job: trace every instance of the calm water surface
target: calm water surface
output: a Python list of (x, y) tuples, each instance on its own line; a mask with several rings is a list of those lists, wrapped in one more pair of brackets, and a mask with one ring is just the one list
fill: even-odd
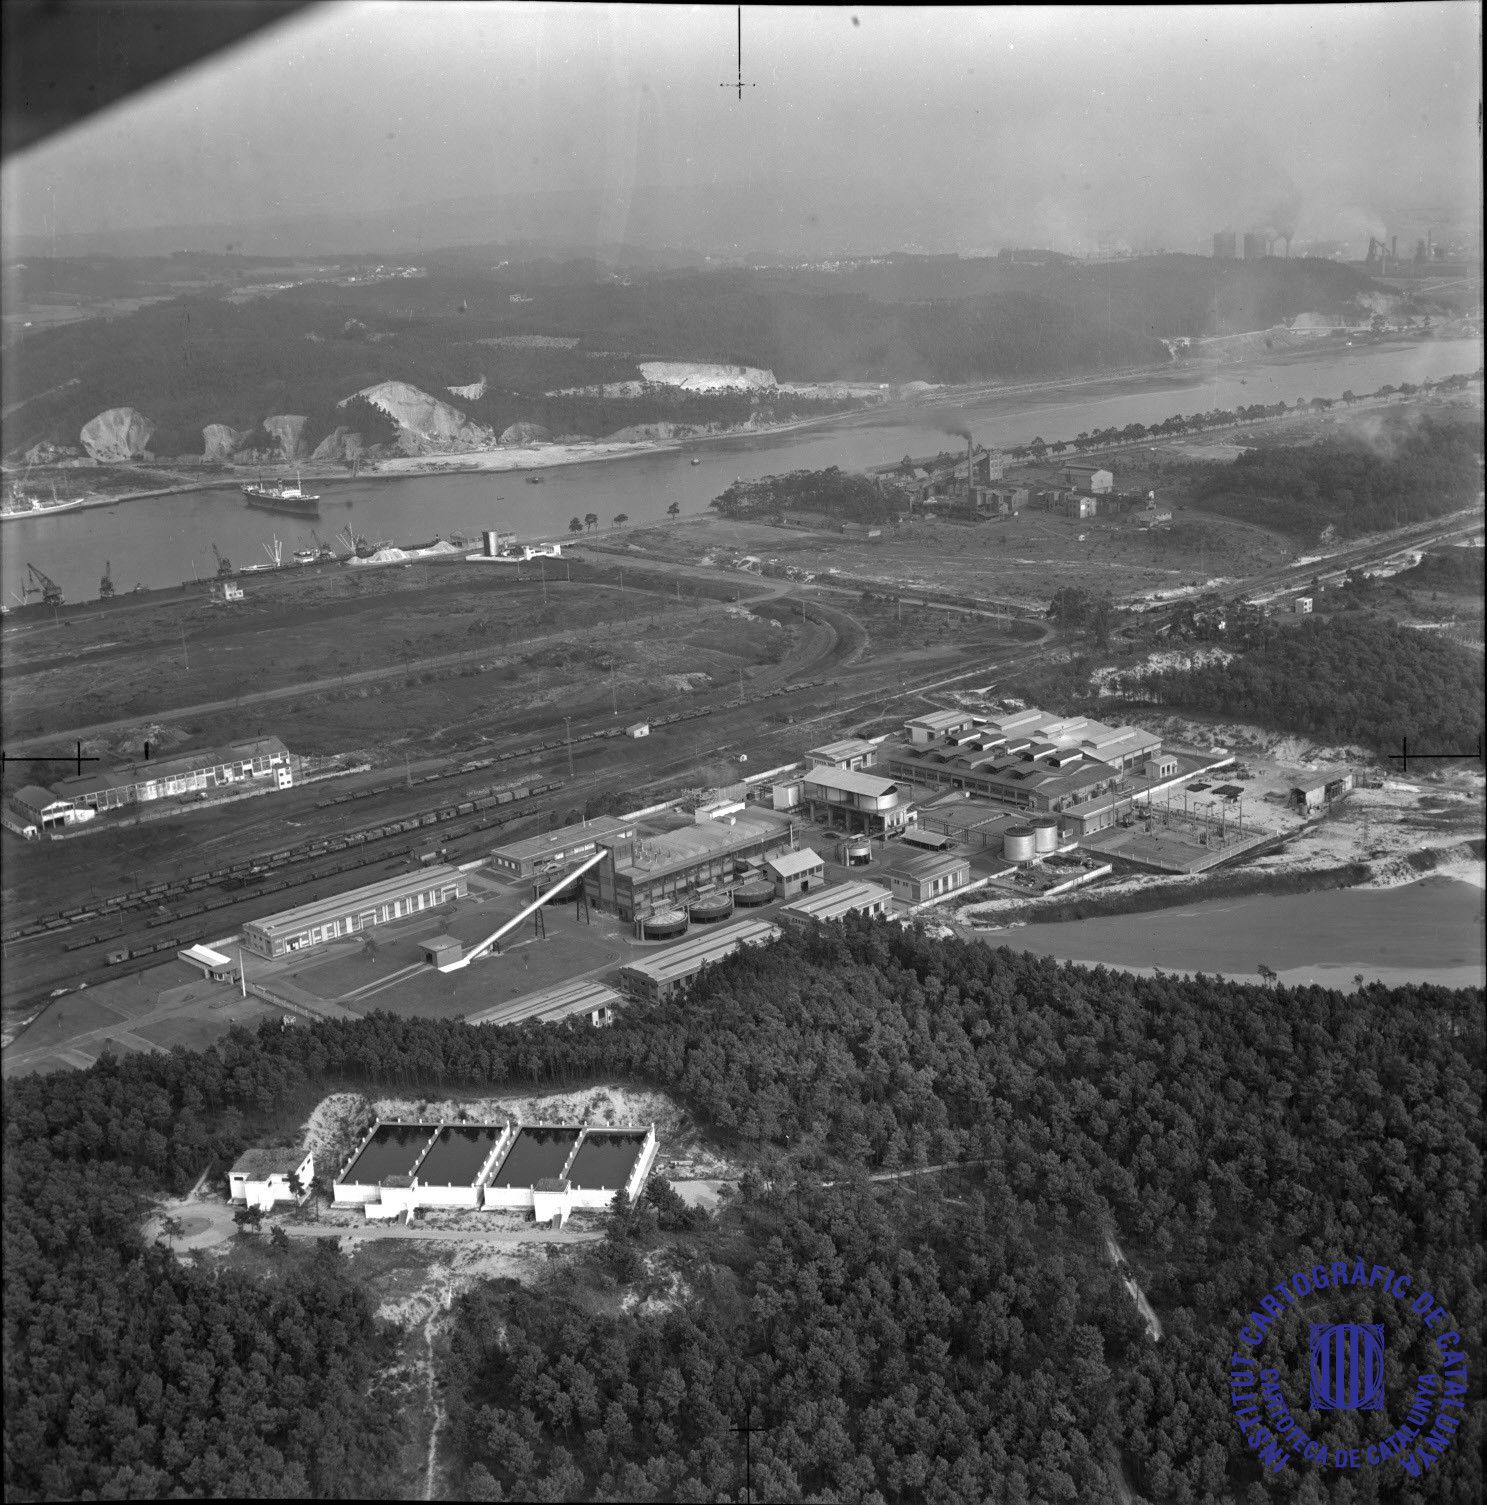
[(1215, 900), (1170, 910), (982, 933), (988, 942), (1055, 958), (1146, 971), (1217, 973), (1227, 977), (1254, 977), (1261, 963), (1275, 970), (1289, 983), (1308, 981), (1351, 989), (1354, 974), (1393, 985), (1411, 980), (1453, 986), (1484, 986), (1484, 896), (1481, 888), (1451, 879), (1431, 878), (1397, 888), (1333, 890), (1290, 896)]
[[(319, 532), (328, 542), (348, 524), (363, 536), (416, 544), (460, 528), (473, 537), (483, 528), (500, 528), (526, 538), (564, 535), (569, 520), (594, 511), (606, 525), (621, 512), (637, 523), (663, 522), (673, 501), (686, 513), (698, 513), (735, 479), (831, 465), (854, 469), (957, 446), (941, 425), (964, 418), (980, 443), (1007, 445), (1135, 422), (1154, 423), (1172, 414), (1360, 390), (1475, 370), (1482, 362), (1481, 342), (1463, 340), (1331, 352), (1281, 365), (1234, 368), (1217, 377), (1188, 370), (1058, 392), (996, 397), (954, 409), (942, 406), (800, 432), (729, 439), (684, 450), (549, 469), (543, 485), (530, 485), (520, 473), (313, 482), (323, 497)], [(311, 543), (309, 523), (248, 508), (237, 491), (219, 490), (172, 495), (0, 527), (0, 587), (7, 602), (15, 601), (28, 560), (58, 582), (69, 602), (93, 599), (107, 561), (118, 589), (171, 585), (214, 573), (213, 543), (238, 566), (266, 562), (265, 547), (277, 534), (287, 553)]]

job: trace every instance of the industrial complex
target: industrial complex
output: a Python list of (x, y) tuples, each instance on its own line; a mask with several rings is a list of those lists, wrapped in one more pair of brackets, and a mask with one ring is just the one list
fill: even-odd
[(560, 1226), (574, 1210), (607, 1208), (621, 1190), (633, 1199), (642, 1188), (658, 1150), (655, 1125), (645, 1129), (581, 1126), (378, 1121), (369, 1128), (347, 1158), (333, 1184), (333, 1204), (363, 1207), (367, 1220), (411, 1220), (418, 1212), (435, 1209), (529, 1211), (538, 1221)]

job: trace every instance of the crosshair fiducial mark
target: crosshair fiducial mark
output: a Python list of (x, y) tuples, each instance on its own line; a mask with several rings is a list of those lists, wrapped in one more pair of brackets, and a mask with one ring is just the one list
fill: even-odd
[[(740, 101), (745, 84), (742, 78), (742, 7), (740, 3), (737, 7), (737, 77), (734, 82), (725, 82), (719, 85), (725, 88), (736, 88), (737, 96)], [(756, 87), (751, 82), (748, 87)]]
[(1389, 761), (1398, 763), (1402, 773), (1408, 772), (1409, 761), (1470, 759), (1483, 760), (1483, 750), (1482, 739), (1479, 735), (1475, 749), (1454, 752), (1408, 753), (1407, 737), (1401, 739), (1401, 753), (1388, 755)]
[(45, 756), (18, 757), (0, 752), (0, 765), (25, 762), (30, 763), (59, 763), (76, 764), (77, 774), (81, 776), (83, 763), (95, 763), (101, 760), (97, 756), (83, 755), (81, 751), (81, 742), (76, 743), (76, 753), (65, 757)]

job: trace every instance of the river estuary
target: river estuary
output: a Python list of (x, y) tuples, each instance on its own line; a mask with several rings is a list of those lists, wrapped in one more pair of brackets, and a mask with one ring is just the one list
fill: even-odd
[[(595, 512), (606, 527), (621, 512), (637, 523), (663, 522), (673, 501), (687, 514), (698, 514), (735, 479), (816, 467), (862, 468), (957, 446), (944, 425), (968, 425), (980, 443), (1009, 446), (1041, 436), (1050, 441), (1101, 427), (1158, 422), (1171, 414), (1358, 391), (1476, 370), (1482, 363), (1481, 342), (1452, 340), (1323, 351), (1312, 357), (1210, 371), (1187, 368), (1129, 378), (850, 418), (824, 427), (710, 441), (685, 449), (550, 468), (539, 486), (512, 472), (305, 483), (323, 495), (319, 533), (329, 542), (347, 525), (363, 536), (416, 544), (455, 530), (498, 528), (524, 538), (564, 536), (570, 518)], [(118, 589), (168, 586), (214, 573), (213, 544), (238, 565), (267, 562), (265, 547), (277, 535), (287, 555), (310, 544), (310, 523), (248, 508), (237, 490), (218, 489), (142, 499), (50, 518), (14, 520), (0, 526), (0, 587), (7, 602), (16, 602), (28, 561), (59, 582), (68, 601), (92, 600), (107, 561)]]

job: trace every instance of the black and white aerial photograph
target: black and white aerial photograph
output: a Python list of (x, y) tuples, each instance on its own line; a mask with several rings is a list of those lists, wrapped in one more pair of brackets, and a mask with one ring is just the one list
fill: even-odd
[(1482, 4), (1466, 0), (1274, 5), (957, 6), (569, 3), (556, 0), (5, 0), (0, 7), (0, 1077), (4, 1500), (259, 1498), (862, 1505), (1481, 1505), (1487, 1498), (1487, 1145)]

